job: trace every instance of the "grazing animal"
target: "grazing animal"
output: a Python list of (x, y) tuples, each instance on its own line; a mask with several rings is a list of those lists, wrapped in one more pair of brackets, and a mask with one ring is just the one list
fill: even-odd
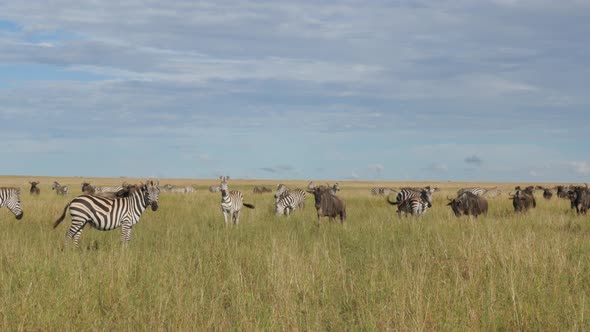
[[(403, 191), (409, 188), (403, 188), (400, 192), (396, 197), (396, 201), (389, 201), (389, 195), (386, 199), (389, 204), (393, 205), (397, 205), (398, 209), (396, 212), (400, 218), (403, 211), (405, 216), (409, 213), (413, 216), (419, 216), (425, 214), (428, 208), (432, 207), (432, 195), (433, 191), (428, 187), (422, 189), (419, 191), (415, 191), (405, 192)], [(405, 197), (399, 195), (401, 194), (405, 194)], [(402, 198), (400, 201), (400, 196)]]
[(95, 187), (95, 192), (98, 193), (114, 193), (118, 192), (123, 189), (126, 185), (124, 182), (123, 186), (105, 186)]
[(337, 217), (339, 217), (342, 224), (344, 224), (346, 217), (346, 211), (345, 202), (334, 194), (332, 194), (328, 188), (323, 187), (315, 187), (313, 190), (306, 191), (314, 195), (315, 205), (317, 213), (318, 222), (318, 226), (320, 226), (320, 217), (328, 217), (330, 221), (331, 221)]
[(487, 215), (488, 209), (488, 203), (486, 199), (480, 195), (477, 195), (468, 191), (467, 191), (453, 199), (448, 199), (449, 201), (448, 206), (450, 206), (456, 217), (460, 217), (462, 215), (475, 216), (476, 218), (481, 214)]
[(497, 187), (491, 188), (473, 187), (469, 187), (471, 188), (463, 188), (458, 190), (457, 193), (457, 197), (461, 196), (464, 192), (469, 192), (477, 196), (483, 196), (490, 191), (494, 191), (499, 189)]
[(288, 195), (292, 195), (297, 202), (297, 207), (303, 209), (305, 201), (307, 195), (305, 191), (300, 189), (294, 189), (292, 190), (283, 184), (279, 184), (276, 191), (274, 196), (275, 198), (275, 207), (281, 198)]
[(30, 191), (29, 191), (31, 195), (39, 195), (40, 193), (40, 188), (37, 187), (37, 185), (41, 182), (35, 181), (29, 181), (29, 182), (31, 185)]
[(375, 187), (371, 188), (371, 194), (374, 195), (388, 196), (394, 193), (397, 193), (397, 191), (393, 189), (384, 187)]
[(259, 186), (255, 186), (253, 189), (253, 193), (258, 194), (260, 194), (268, 192), (272, 192), (272, 189), (268, 188), (269, 187)]
[(64, 220), (68, 207), (72, 220), (72, 224), (66, 234), (64, 245), (66, 245), (69, 237), (71, 238), (75, 247), (78, 247), (79, 240), (83, 229), (88, 222), (93, 228), (104, 231), (112, 230), (121, 227), (121, 240), (124, 245), (128, 243), (131, 237), (131, 230), (134, 225), (137, 224), (141, 216), (148, 206), (151, 206), (152, 211), (156, 211), (158, 208), (159, 187), (152, 181), (148, 181), (148, 183), (135, 186), (127, 186), (124, 190), (123, 197), (112, 198), (98, 195), (86, 194), (81, 195), (75, 198), (69, 203), (65, 207), (61, 217), (56, 220), (53, 226), (55, 228)]
[(570, 191), (570, 186), (567, 186), (559, 185), (554, 188), (556, 190), (556, 194), (558, 198), (567, 199), (569, 198), (568, 192)]
[(239, 191), (229, 191), (228, 184), (229, 176), (221, 176), (220, 178), (221, 182), (219, 187), (221, 192), (221, 207), (224, 217), (225, 225), (228, 225), (228, 215), (232, 221), (234, 225), (238, 225), (239, 221), (240, 213), (242, 206), (246, 206), (248, 208), (255, 209), (254, 205), (243, 202), (243, 194)]
[(514, 195), (509, 194), (509, 198), (513, 200), (513, 206), (516, 212), (525, 212), (532, 208), (536, 208), (536, 201), (532, 192), (532, 189), (528, 189), (532, 187), (528, 187), (524, 190), (521, 190), (520, 187), (516, 187), (517, 189)]
[(15, 216), (17, 220), (21, 220), (24, 214), (21, 204), (19, 194), (20, 196), (20, 189), (11, 187), (0, 187), (0, 207), (7, 207)]
[(218, 186), (210, 186), (208, 187), (209, 191), (209, 192), (214, 193), (216, 193), (220, 191), (220, 187)]
[(87, 182), (83, 182), (81, 185), (81, 191), (86, 194), (93, 194), (96, 192), (95, 187), (91, 185), (91, 184)]
[(536, 189), (544, 191), (543, 192), (543, 198), (547, 200), (549, 200), (551, 199), (553, 195), (553, 191), (549, 188), (548, 188), (541, 186), (537, 186)]
[(63, 186), (61, 185), (56, 181), (55, 180), (52, 186), (52, 190), (55, 190), (56, 194), (61, 195), (67, 195), (69, 191), (69, 189), (67, 186)]
[(590, 189), (586, 186), (575, 186), (568, 192), (570, 197), (572, 207), (576, 209), (576, 213), (585, 215), (590, 207)]
[(307, 195), (306, 191), (298, 189), (291, 190), (285, 191), (280, 195), (278, 199), (275, 203), (275, 210), (277, 215), (284, 214), (289, 215), (289, 213), (297, 208), (303, 208)]
[(439, 189), (437, 188), (432, 188), (429, 186), (423, 188), (407, 187), (401, 188), (401, 189), (396, 196), (396, 201), (398, 204), (409, 199), (411, 197), (421, 197), (419, 196), (427, 197), (428, 208), (432, 207), (432, 194)]

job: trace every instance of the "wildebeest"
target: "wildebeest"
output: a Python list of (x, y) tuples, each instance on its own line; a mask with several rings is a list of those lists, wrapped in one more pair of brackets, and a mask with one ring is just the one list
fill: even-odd
[(255, 186), (253, 189), (253, 193), (260, 194), (268, 192), (272, 192), (272, 189), (269, 188), (264, 186)]
[(548, 188), (541, 186), (537, 186), (536, 189), (544, 191), (543, 192), (543, 198), (547, 200), (549, 200), (551, 199), (553, 195), (553, 191), (549, 188)]
[(520, 185), (514, 189), (517, 189), (514, 195), (508, 194), (513, 201), (513, 206), (516, 212), (524, 212), (528, 211), (528, 209), (536, 207), (536, 201), (533, 194), (532, 186), (528, 187), (524, 190), (520, 189)]
[(91, 184), (87, 182), (83, 182), (81, 185), (81, 191), (85, 194), (93, 194), (96, 192), (95, 187), (91, 185)]
[(570, 190), (570, 186), (567, 186), (559, 185), (555, 187), (557, 197), (560, 198), (567, 199), (568, 197), (568, 191)]
[(339, 217), (342, 224), (346, 221), (346, 211), (345, 202), (341, 199), (335, 195), (331, 193), (329, 189), (324, 187), (316, 187), (312, 190), (308, 190), (306, 191), (314, 195), (315, 205), (317, 213), (318, 223), (318, 227), (320, 224), (320, 217), (328, 217), (330, 221), (337, 217)]
[(586, 186), (576, 186), (570, 189), (568, 192), (572, 207), (576, 209), (577, 214), (586, 214), (588, 209), (590, 208), (590, 189)]
[(481, 214), (487, 215), (488, 208), (488, 204), (487, 200), (483, 197), (469, 192), (465, 192), (453, 199), (449, 199), (449, 203), (447, 205), (451, 207), (456, 217), (460, 217), (462, 215), (468, 215), (477, 217)]
[(30, 185), (31, 183), (30, 194), (33, 195), (39, 195), (40, 193), (40, 188), (37, 187), (37, 185), (41, 182), (35, 181), (29, 181)]

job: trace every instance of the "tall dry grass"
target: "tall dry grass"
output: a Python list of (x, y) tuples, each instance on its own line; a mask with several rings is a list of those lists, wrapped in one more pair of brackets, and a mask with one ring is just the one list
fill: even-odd
[[(434, 207), (421, 219), (398, 219), (392, 206), (369, 194), (370, 183), (343, 183), (341, 195), (346, 201), (349, 219), (344, 226), (326, 221), (318, 229), (312, 200), (308, 198), (306, 207), (289, 218), (274, 216), (272, 194), (254, 195), (250, 190), (255, 183), (273, 185), (277, 182), (230, 181), (230, 189), (242, 189), (246, 200), (256, 205), (256, 210), (244, 209), (239, 227), (225, 227), (219, 205), (220, 195), (207, 192), (205, 187), (217, 181), (180, 180), (159, 182), (196, 185), (200, 190), (193, 194), (161, 194), (158, 212), (147, 211), (132, 232), (129, 248), (121, 248), (118, 231), (102, 232), (87, 228), (83, 232), (79, 250), (60, 250), (70, 218), (54, 231), (51, 226), (73, 195), (61, 198), (51, 192), (49, 179), (42, 180), (40, 197), (29, 196), (25, 178), (0, 178), (1, 185), (21, 185), (25, 217), (19, 223), (5, 207), (0, 212), (0, 324), (3, 330), (230, 330), (467, 330), (589, 330), (590, 286), (590, 223), (587, 217), (574, 216), (566, 201), (538, 199), (538, 208), (523, 215), (515, 215), (506, 194), (490, 201), (490, 211), (487, 217), (476, 219), (455, 219), (444, 199), (461, 185), (450, 183), (435, 184), (444, 190), (435, 195)], [(73, 193), (79, 193), (80, 178), (63, 178), (62, 182), (71, 184)], [(93, 179), (96, 184), (117, 184), (127, 179)], [(304, 188), (307, 182), (289, 182)], [(505, 193), (513, 184), (502, 184)]]

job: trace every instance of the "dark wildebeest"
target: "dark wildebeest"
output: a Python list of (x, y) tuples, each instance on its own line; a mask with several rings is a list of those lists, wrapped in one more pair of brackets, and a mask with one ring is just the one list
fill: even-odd
[(337, 217), (339, 217), (342, 224), (346, 221), (346, 209), (344, 201), (335, 195), (332, 194), (328, 188), (322, 187), (315, 187), (314, 191), (310, 190), (306, 191), (314, 195), (316, 211), (317, 211), (318, 223), (318, 227), (320, 224), (320, 217), (328, 217), (330, 221)]
[(481, 214), (487, 215), (488, 208), (488, 204), (487, 200), (483, 197), (469, 192), (465, 192), (454, 199), (449, 199), (449, 203), (447, 205), (451, 207), (456, 217), (460, 217), (462, 215), (475, 216), (476, 218)]
[(536, 189), (543, 190), (543, 198), (547, 200), (549, 200), (551, 199), (553, 195), (553, 191), (549, 188), (548, 188), (541, 186), (537, 186)]
[(32, 195), (39, 195), (40, 193), (40, 188), (37, 187), (37, 185), (41, 182), (36, 181), (28, 182), (31, 184), (30, 193)]
[(559, 185), (555, 187), (557, 197), (560, 198), (566, 199), (569, 198), (568, 191), (570, 190), (570, 186), (567, 186)]
[(576, 209), (577, 214), (586, 214), (588, 209), (590, 208), (590, 189), (586, 186), (576, 186), (568, 192), (572, 207)]
[(87, 194), (95, 194), (95, 187), (91, 185), (91, 184), (87, 182), (83, 182), (81, 185), (81, 189), (82, 193)]
[(532, 192), (534, 188), (531, 185), (524, 190), (522, 190), (519, 186), (514, 189), (517, 189), (514, 195), (509, 195), (513, 202), (513, 206), (516, 212), (524, 212), (528, 211), (528, 209), (536, 207), (536, 201)]
[(272, 192), (272, 189), (268, 188), (269, 187), (259, 186), (255, 186), (253, 189), (253, 193), (260, 194), (268, 192)]

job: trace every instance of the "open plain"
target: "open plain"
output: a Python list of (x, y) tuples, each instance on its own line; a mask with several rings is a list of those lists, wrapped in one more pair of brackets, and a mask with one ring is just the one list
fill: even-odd
[[(252, 194), (254, 185), (265, 185), (274, 189), (279, 182), (304, 189), (309, 181), (230, 180), (230, 189), (243, 191), (245, 201), (256, 205), (255, 210), (243, 209), (239, 226), (224, 226), (219, 193), (210, 193), (206, 187), (219, 184), (218, 180), (160, 179), (160, 184), (189, 185), (198, 189), (194, 194), (160, 193), (158, 211), (147, 210), (133, 230), (130, 245), (124, 249), (119, 240), (120, 230), (102, 232), (86, 227), (78, 249), (63, 248), (64, 236), (71, 222), (69, 216), (56, 230), (51, 227), (69, 201), (80, 193), (80, 185), (85, 179), (104, 186), (138, 182), (142, 179), (11, 177), (0, 177), (0, 186), (20, 186), (24, 217), (19, 221), (5, 208), (0, 209), (0, 325), (9, 330), (243, 330), (590, 330), (590, 217), (578, 217), (564, 199), (545, 200), (537, 193), (537, 207), (524, 214), (515, 214), (507, 194), (517, 183), (403, 183), (341, 182), (340, 196), (345, 200), (348, 214), (346, 224), (324, 220), (318, 228), (312, 196), (307, 198), (306, 206), (289, 217), (274, 215), (272, 193)], [(383, 197), (370, 194), (370, 188), (377, 184), (397, 188), (406, 185), (430, 185), (442, 189), (434, 194), (434, 206), (421, 218), (398, 218)], [(489, 199), (490, 210), (486, 217), (457, 219), (446, 203), (458, 188), (477, 185), (501, 188), (503, 195)], [(70, 186), (69, 196), (57, 196), (51, 189), (53, 179)], [(30, 196), (28, 180), (40, 180), (41, 195)]]

